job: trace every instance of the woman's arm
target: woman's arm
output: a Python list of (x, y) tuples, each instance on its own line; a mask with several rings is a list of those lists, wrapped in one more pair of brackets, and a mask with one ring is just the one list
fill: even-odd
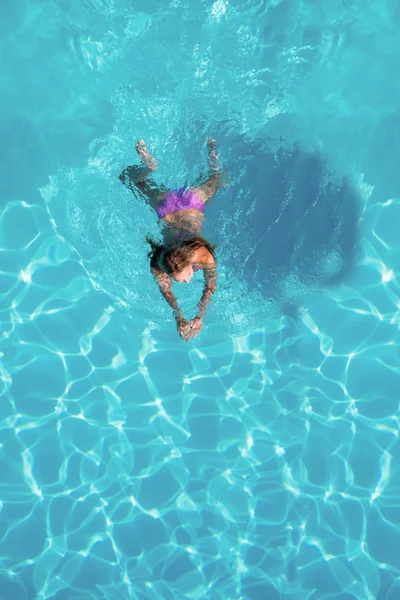
[(212, 294), (215, 293), (217, 276), (216, 267), (215, 262), (204, 267), (205, 287), (202, 296), (198, 305), (198, 315), (192, 319), (189, 324), (189, 329), (185, 339), (187, 341), (198, 335), (202, 328), (203, 324), (203, 319), (207, 310), (207, 306), (211, 299)]
[(211, 299), (212, 294), (215, 292), (216, 288), (217, 274), (216, 269), (216, 265), (217, 264), (213, 263), (204, 268), (204, 273), (205, 285), (202, 296), (198, 305), (198, 317), (203, 318), (206, 312), (207, 306)]
[(154, 276), (162, 295), (171, 307), (173, 309), (178, 331), (179, 334), (184, 340), (189, 330), (189, 324), (186, 319), (183, 318), (182, 313), (179, 307), (176, 299), (172, 291), (172, 282), (170, 277), (162, 271), (155, 268), (151, 268), (151, 271)]
[(152, 268), (151, 271), (154, 276), (162, 295), (166, 300), (173, 310), (176, 315), (181, 315), (181, 311), (177, 303), (177, 301), (172, 291), (172, 284), (171, 279), (168, 275), (161, 271), (157, 269)]

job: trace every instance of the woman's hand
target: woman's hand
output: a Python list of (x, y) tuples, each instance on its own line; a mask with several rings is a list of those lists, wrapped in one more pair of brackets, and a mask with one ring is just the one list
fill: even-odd
[(200, 332), (202, 328), (203, 324), (203, 318), (199, 316), (195, 317), (189, 323), (184, 317), (178, 316), (180, 317), (176, 317), (177, 329), (180, 336), (183, 340), (188, 341), (197, 336)]
[(177, 329), (178, 333), (182, 339), (187, 341), (187, 337), (189, 333), (190, 329), (190, 325), (188, 321), (184, 318), (181, 316), (177, 316), (176, 319)]
[(188, 325), (189, 327), (188, 333), (186, 336), (186, 341), (188, 341), (193, 338), (199, 334), (203, 326), (203, 318), (199, 316), (196, 316), (196, 317), (192, 319)]

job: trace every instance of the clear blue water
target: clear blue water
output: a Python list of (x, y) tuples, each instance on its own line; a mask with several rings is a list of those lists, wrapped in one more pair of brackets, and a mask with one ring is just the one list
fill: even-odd
[[(0, 275), (1, 310), (0, 495), (0, 600), (175, 600), (204, 598), (231, 600), (396, 600), (400, 598), (399, 349), (400, 296), (398, 284), (400, 203), (398, 70), (400, 11), (396, 0), (277, 0), (253, 1), (2, 0), (0, 7), (1, 206)], [(159, 160), (157, 180), (172, 187), (193, 181), (206, 167), (205, 139), (215, 135), (230, 180), (208, 207), (205, 235), (218, 246), (219, 284), (201, 335), (188, 345), (178, 339), (170, 310), (157, 291), (148, 270), (144, 235), (158, 232), (154, 214), (118, 182), (119, 170), (135, 161), (134, 141), (143, 136)], [(192, 311), (202, 287), (200, 273), (190, 286), (177, 290), (185, 311)]]

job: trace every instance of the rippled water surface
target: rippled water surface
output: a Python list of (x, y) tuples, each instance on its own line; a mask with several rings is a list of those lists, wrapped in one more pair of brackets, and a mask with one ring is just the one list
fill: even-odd
[[(0, 290), (1, 306), (0, 387), (0, 600), (173, 600), (208, 598), (215, 600), (398, 600), (400, 596), (399, 351), (400, 95), (398, 72), (400, 11), (395, 0), (243, 0), (173, 0), (169, 2), (114, 0), (3, 0), (0, 4), (0, 154)], [(193, 182), (207, 167), (205, 144), (208, 135), (216, 137), (227, 180), (206, 211), (205, 235), (217, 246), (219, 285), (200, 336), (187, 345), (178, 339), (170, 309), (157, 291), (148, 268), (145, 234), (160, 235), (154, 212), (119, 183), (120, 169), (137, 161), (133, 143), (143, 136), (159, 161), (156, 181), (172, 188)], [(186, 314), (192, 313), (203, 286), (200, 272), (189, 286), (176, 291)]]

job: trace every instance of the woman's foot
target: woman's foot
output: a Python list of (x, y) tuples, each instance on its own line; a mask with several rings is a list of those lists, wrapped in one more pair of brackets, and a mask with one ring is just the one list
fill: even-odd
[(211, 171), (218, 171), (219, 169), (218, 162), (219, 154), (217, 151), (217, 147), (215, 139), (209, 137), (207, 141), (208, 160), (209, 166)]
[(156, 160), (149, 151), (147, 146), (143, 139), (142, 139), (137, 142), (135, 146), (136, 150), (140, 157), (148, 168), (152, 171), (156, 170), (158, 165)]

